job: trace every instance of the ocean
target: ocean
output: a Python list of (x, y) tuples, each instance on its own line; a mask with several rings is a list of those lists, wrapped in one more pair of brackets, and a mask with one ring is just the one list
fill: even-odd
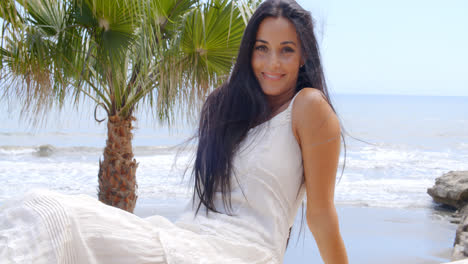
[[(345, 160), (343, 148), (337, 175), (338, 179), (335, 194), (336, 205), (394, 208), (429, 208), (433, 206), (432, 200), (425, 191), (434, 184), (435, 178), (450, 170), (468, 170), (468, 97), (335, 94), (332, 99), (345, 131), (346, 155)], [(20, 120), (18, 108), (12, 100), (9, 109), (6, 103), (0, 107), (0, 180), (0, 202), (34, 188), (45, 188), (71, 194), (83, 193), (95, 196), (97, 188), (98, 161), (101, 157), (106, 138), (106, 122), (98, 124), (93, 118), (93, 104), (83, 103), (77, 110), (67, 106), (62, 113), (52, 111), (42, 126), (32, 128), (26, 120)], [(193, 159), (193, 145), (187, 145), (187, 150), (181, 153), (177, 148), (195, 133), (194, 126), (180, 124), (171, 129), (160, 125), (149, 114), (139, 113), (133, 141), (135, 157), (139, 164), (137, 171), (138, 193), (140, 199), (158, 201), (184, 201), (190, 198), (190, 165)]]

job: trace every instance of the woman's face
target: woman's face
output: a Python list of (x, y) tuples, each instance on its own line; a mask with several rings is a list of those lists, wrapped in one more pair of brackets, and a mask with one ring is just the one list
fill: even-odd
[(253, 71), (264, 93), (268, 96), (276, 96), (294, 94), (298, 76), (299, 68), (302, 63), (301, 50), (301, 45), (297, 35), (295, 27), (288, 19), (281, 17), (267, 17), (261, 23), (258, 29), (256, 37), (256, 41), (252, 55), (251, 63)]

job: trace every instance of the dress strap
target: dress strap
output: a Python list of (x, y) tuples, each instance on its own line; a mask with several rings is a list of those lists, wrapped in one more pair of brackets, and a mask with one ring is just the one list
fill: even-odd
[(301, 90), (297, 92), (291, 100), (290, 105), (289, 103), (288, 108), (291, 108), (292, 110), (292, 106), (294, 102), (297, 97), (297, 96), (302, 90), (301, 88)]
[[(292, 119), (291, 120), (292, 112), (292, 107), (295, 100), (297, 96), (301, 91), (298, 91), (291, 100), (287, 108), (277, 115), (280, 120), (279, 124), (290, 123)], [(276, 117), (275, 115), (274, 119)]]
[[(301, 91), (299, 91), (294, 95), (286, 109), (285, 109), (276, 115), (274, 116), (268, 121), (266, 122), (271, 122), (269, 121), (279, 124), (289, 123), (291, 122), (291, 118), (292, 106), (297, 96)], [(279, 123), (278, 121), (279, 119)]]
[(291, 120), (291, 115), (292, 109), (294, 102), (297, 97), (297, 95), (303, 90), (301, 90), (297, 92), (291, 100), (286, 110), (285, 109), (286, 115), (288, 120)]

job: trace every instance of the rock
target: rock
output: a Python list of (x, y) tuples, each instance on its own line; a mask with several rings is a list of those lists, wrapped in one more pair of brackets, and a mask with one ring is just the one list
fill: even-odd
[(454, 247), (452, 253), (452, 261), (468, 258), (468, 171), (451, 171), (436, 179), (436, 183), (432, 188), (428, 188), (427, 193), (432, 197), (434, 201), (457, 209), (457, 211), (451, 216), (453, 217), (452, 222), (459, 222), (454, 243)]
[(450, 206), (459, 209), (468, 203), (468, 171), (451, 171), (447, 173), (436, 179), (436, 183), (432, 188), (428, 188), (427, 193), (432, 197), (435, 202)]
[(48, 157), (52, 155), (54, 153), (55, 149), (56, 148), (51, 145), (42, 145), (38, 147), (37, 147), (34, 153), (33, 154), (40, 157)]
[(457, 229), (456, 234), (453, 251), (452, 252), (452, 260), (458, 260), (463, 259), (468, 257), (468, 215), (464, 215), (462, 218), (460, 223)]
[(456, 213), (462, 216), (467, 215), (468, 215), (468, 204), (465, 205), (461, 208), (459, 210), (458, 209)]
[(456, 224), (460, 224), (461, 220), (463, 216), (468, 215), (468, 204), (464, 205), (464, 206), (457, 210), (448, 218), (450, 222)]
[(462, 247), (458, 245), (455, 245), (452, 252), (451, 261), (455, 261), (460, 260), (465, 258)]
[[(468, 217), (466, 216), (464, 216), (461, 220), (459, 225), (456, 231), (456, 236), (454, 244), (463, 244), (461, 243), (464, 238), (468, 238), (468, 233), (465, 227), (466, 226), (468, 226)], [(464, 244), (463, 245), (464, 247)]]

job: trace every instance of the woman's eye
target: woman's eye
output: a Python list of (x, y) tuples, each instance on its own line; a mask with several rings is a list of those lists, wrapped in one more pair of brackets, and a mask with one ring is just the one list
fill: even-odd
[(284, 53), (286, 53), (295, 52), (293, 51), (295, 50), (290, 47), (285, 47), (283, 50)]
[(262, 45), (258, 46), (257, 47), (256, 45), (255, 50), (260, 51), (267, 51), (267, 47)]

